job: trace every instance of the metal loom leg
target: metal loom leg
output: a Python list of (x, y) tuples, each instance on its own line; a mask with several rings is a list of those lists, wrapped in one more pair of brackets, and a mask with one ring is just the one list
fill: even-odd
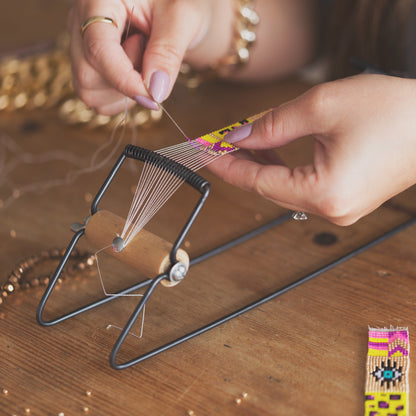
[[(115, 362), (115, 356), (112, 352), (111, 365), (117, 369), (124, 369), (161, 353), (184, 342), (204, 333), (245, 313), (307, 282), (327, 271), (347, 261), (370, 248), (382, 242), (403, 230), (415, 224), (416, 224), (416, 218), (413, 218), (376, 238), (358, 248), (353, 250), (337, 259), (281, 288), (235, 311), (220, 318), (185, 335), (143, 354), (136, 358), (118, 366)], [(229, 247), (229, 244), (244, 239), (245, 235), (235, 240), (209, 252), (204, 255), (194, 259), (191, 263), (197, 263), (203, 259), (212, 257), (208, 254), (221, 252), (222, 247)], [(121, 335), (118, 341), (120, 346), (129, 330), (138, 316), (143, 305), (139, 305), (126, 326), (123, 339), (120, 341)], [(149, 295), (154, 290), (149, 288)], [(272, 224), (275, 220), (265, 226)], [(130, 326), (126, 329), (130, 322)]]
[(75, 234), (71, 240), (59, 264), (42, 297), (37, 310), (36, 317), (39, 324), (43, 326), (51, 326), (61, 322), (106, 303), (121, 295), (126, 294), (150, 284), (152, 280), (151, 279), (147, 279), (141, 282), (116, 293), (114, 296), (106, 297), (70, 312), (51, 320), (45, 320), (43, 317), (44, 310), (47, 302), (62, 272), (62, 271), (69, 259), (71, 254), (79, 240), (83, 235), (85, 230), (83, 229)]
[(110, 365), (115, 369), (119, 370), (127, 368), (143, 360), (142, 356), (137, 357), (126, 362), (118, 364), (116, 361), (119, 350), (124, 341), (138, 317), (150, 296), (153, 292), (156, 287), (162, 280), (166, 279), (170, 276), (166, 273), (158, 276), (154, 278), (138, 304), (135, 310), (134, 310), (116, 342), (110, 355)]

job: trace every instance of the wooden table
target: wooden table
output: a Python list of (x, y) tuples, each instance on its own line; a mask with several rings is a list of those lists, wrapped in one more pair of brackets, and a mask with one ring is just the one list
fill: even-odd
[[(359, 415), (363, 413), (363, 403), (368, 326), (408, 326), (414, 344), (416, 289), (416, 229), (412, 226), (394, 237), (278, 298), (207, 333), (124, 371), (115, 371), (108, 365), (108, 356), (120, 330), (107, 325), (123, 326), (139, 298), (117, 299), (95, 310), (49, 328), (40, 327), (35, 321), (35, 311), (43, 290), (34, 288), (11, 296), (0, 308), (0, 388), (9, 390), (7, 395), (0, 394), (0, 415), (23, 415), (28, 408), (31, 415), (214, 415)], [(143, 339), (129, 335), (121, 353), (122, 358), (129, 358), (220, 317), (300, 277), (416, 215), (416, 191), (412, 188), (351, 227), (341, 228), (315, 217), (305, 222), (290, 221), (244, 244), (192, 268), (183, 282), (174, 288), (158, 288), (146, 308)], [(41, 194), (27, 194), (0, 212), (0, 221), (2, 281), (18, 262), (26, 257), (54, 247), (64, 248), (71, 236), (68, 225), (88, 215), (90, 194), (95, 194), (109, 170), (108, 166), (69, 185), (51, 189)], [(225, 85), (213, 82), (192, 92), (179, 85), (166, 105), (186, 132), (194, 137), (294, 97), (308, 87), (295, 79), (282, 82), (255, 86)], [(202, 175), (212, 183), (212, 194), (187, 239), (190, 255), (194, 256), (286, 212), (256, 196), (230, 187), (203, 170)], [(50, 149), (62, 149), (87, 159), (109, 135), (105, 130), (92, 131), (65, 125), (53, 110), (0, 113), (0, 134), (9, 134), (25, 151), (35, 153)], [(44, 40), (58, 31), (68, 3), (17, 1), (11, 7), (10, 17), (21, 25), (17, 11), (25, 2), (26, 29), (15, 30), (13, 40), (2, 38), (1, 47), (23, 45), (30, 39)], [(48, 306), (48, 316), (54, 315), (102, 296), (96, 271), (68, 279), (61, 285)], [(148, 227), (171, 242), (197, 199), (196, 192), (185, 185)], [(154, 150), (181, 141), (181, 137), (169, 121), (165, 119), (150, 129), (137, 131), (139, 144)], [(137, 177), (125, 169), (102, 205), (125, 216)], [(41, 178), (62, 177), (71, 168), (68, 164), (54, 161), (32, 168), (24, 166), (10, 177), (22, 185)], [(143, 278), (119, 263), (109, 263), (104, 267), (107, 290), (115, 290)], [(305, 162), (311, 158), (311, 140), (303, 139), (284, 149), (281, 154), (290, 163)], [(10, 34), (15, 26), (9, 23), (0, 31)], [(38, 27), (52, 21), (51, 33)], [(411, 393), (410, 406), (414, 410), (416, 401)], [(413, 387), (416, 382), (413, 371), (409, 381)]]

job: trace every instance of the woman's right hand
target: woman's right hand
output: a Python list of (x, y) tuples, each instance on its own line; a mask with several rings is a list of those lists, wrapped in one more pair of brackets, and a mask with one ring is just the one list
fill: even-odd
[[(316, 86), (297, 98), (274, 109), (253, 123), (239, 127), (225, 136), (225, 140), (244, 149), (260, 151), (260, 159), (251, 153), (225, 155), (210, 165), (210, 169), (225, 181), (244, 189), (253, 191), (281, 206), (297, 211), (303, 211), (321, 216), (338, 225), (349, 225), (371, 212), (387, 200), (416, 183), (416, 80), (380, 75), (366, 74), (343, 79)], [(314, 137), (314, 156), (311, 164), (288, 167), (277, 156), (273, 150), (308, 135)]]
[[(211, 8), (221, 6), (221, 15), (224, 19), (233, 17), (231, 2), (222, 0), (134, 0), (130, 1), (98, 0), (78, 0), (68, 16), (68, 27), (71, 34), (71, 45), (70, 49), (72, 64), (74, 87), (81, 99), (100, 113), (111, 115), (122, 111), (126, 104), (125, 97), (129, 97), (127, 105), (131, 106), (137, 102), (151, 109), (158, 109), (157, 103), (162, 102), (170, 94), (186, 51), (203, 42), (213, 25), (217, 25), (217, 13)], [(88, 26), (81, 37), (80, 29), (83, 22), (94, 16), (103, 16), (111, 18), (117, 25), (96, 22)], [(212, 53), (220, 55), (227, 52), (228, 43), (217, 47)], [(123, 34), (128, 31), (127, 38), (123, 40)]]

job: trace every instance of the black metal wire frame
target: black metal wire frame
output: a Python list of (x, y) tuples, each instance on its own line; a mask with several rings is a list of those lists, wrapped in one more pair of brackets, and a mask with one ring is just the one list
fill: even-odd
[[(112, 296), (106, 297), (51, 320), (44, 320), (43, 315), (46, 304), (55, 287), (58, 280), (76, 245), (85, 232), (85, 226), (75, 233), (66, 250), (42, 297), (37, 310), (36, 317), (39, 324), (43, 326), (51, 326), (78, 315), (110, 301), (120, 296), (150, 285), (143, 298), (144, 302), (140, 302), (143, 307), (154, 288), (162, 279), (168, 279), (170, 270), (177, 262), (176, 255), (179, 248), (200, 211), (210, 191), (210, 184), (203, 178), (194, 172), (172, 160), (166, 158), (152, 151), (128, 144), (111, 170), (103, 184), (94, 199), (91, 206), (91, 216), (95, 214), (98, 210), (98, 205), (126, 158), (131, 158), (143, 161), (168, 171), (172, 174), (182, 179), (201, 193), (201, 195), (196, 205), (175, 241), (169, 254), (171, 264), (166, 273), (156, 277), (155, 279), (147, 279), (139, 283), (125, 289), (117, 293)], [(122, 332), (123, 337), (119, 341), (114, 348), (115, 352), (111, 360), (115, 362), (116, 354), (129, 330)]]
[[(237, 310), (161, 346), (140, 355), (128, 361), (121, 363), (116, 362), (119, 350), (137, 319), (146, 303), (157, 286), (161, 281), (168, 278), (168, 273), (162, 274), (152, 279), (147, 279), (123, 290), (110, 297), (106, 297), (82, 307), (53, 320), (45, 321), (42, 316), (46, 303), (70, 255), (78, 241), (84, 233), (83, 229), (77, 232), (71, 240), (63, 257), (40, 302), (37, 313), (37, 321), (44, 326), (50, 326), (68, 319), (95, 308), (112, 300), (120, 295), (126, 294), (141, 288), (148, 286), (117, 340), (110, 354), (110, 365), (115, 369), (121, 370), (141, 362), (206, 332), (243, 314), (301, 285), (360, 254), (366, 250), (382, 242), (416, 223), (416, 217), (392, 229), (358, 248), (353, 250), (333, 261), (294, 281), (248, 304)], [(291, 212), (273, 220), (243, 235), (190, 260), (190, 266), (195, 265), (238, 245), (287, 221), (291, 218)], [(201, 188), (202, 195), (189, 219), (180, 233), (171, 252), (175, 253), (199, 212), (209, 192), (209, 183), (203, 180)], [(124, 160), (122, 155), (110, 173), (94, 200), (91, 209), (92, 214), (98, 211), (98, 204)], [(176, 262), (176, 257), (172, 258)]]
[[(296, 280), (291, 283), (280, 288), (259, 299), (240, 308), (231, 313), (224, 316), (178, 338), (126, 362), (122, 363), (116, 363), (116, 356), (120, 347), (132, 326), (138, 317), (151, 293), (152, 293), (156, 286), (164, 277), (161, 275), (156, 278), (146, 292), (131, 316), (126, 326), (117, 341), (110, 355), (110, 364), (115, 369), (124, 369), (157, 355), (167, 350), (206, 332), (239, 316), (305, 283), (362, 253), (368, 249), (382, 242), (403, 230), (415, 224), (416, 218), (410, 220), (394, 228), (378, 237), (331, 262)], [(195, 265), (242, 243), (290, 219), (292, 214), (286, 214), (227, 243), (205, 253), (191, 260), (190, 265)]]

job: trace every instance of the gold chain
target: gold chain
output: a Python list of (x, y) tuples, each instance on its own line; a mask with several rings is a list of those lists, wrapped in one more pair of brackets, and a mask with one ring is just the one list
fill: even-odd
[(240, 68), (244, 67), (248, 62), (250, 58), (250, 51), (256, 40), (256, 26), (260, 23), (260, 18), (258, 14), (255, 10), (254, 0), (233, 0), (234, 11), (235, 15), (233, 29), (233, 36), (229, 53), (223, 57), (215, 64), (205, 70), (196, 71), (192, 69), (190, 65), (185, 62), (181, 65), (179, 80), (183, 82), (188, 88), (197, 88), (203, 81), (221, 76), (227, 75)]
[[(124, 112), (113, 116), (106, 116), (98, 114), (95, 110), (88, 107), (76, 97), (72, 84), (72, 78), (68, 51), (69, 39), (67, 35), (62, 35), (54, 46), (45, 51), (21, 56), (8, 56), (0, 61), (0, 111), (13, 111), (23, 109), (46, 109), (59, 106), (59, 115), (67, 124), (82, 125), (92, 128), (103, 126), (112, 128), (124, 118)], [(138, 105), (130, 110), (129, 118), (135, 126), (149, 127), (161, 119), (162, 111), (149, 110)]]

